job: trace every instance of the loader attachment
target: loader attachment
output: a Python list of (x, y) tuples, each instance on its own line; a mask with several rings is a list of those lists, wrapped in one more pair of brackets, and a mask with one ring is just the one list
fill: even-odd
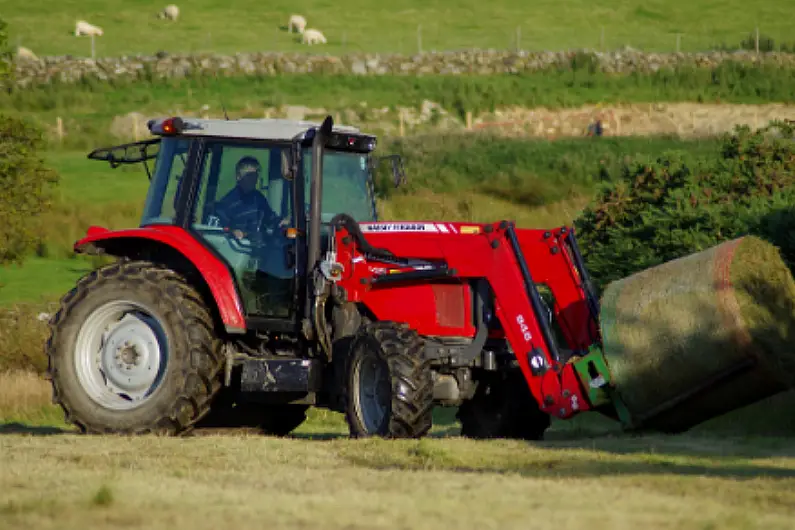
[[(482, 322), (472, 329), (465, 324), (467, 318), (446, 300), (467, 300), (468, 285), (485, 281), (490, 293), (494, 316), (490, 336), (503, 337), (523, 374), (534, 398), (543, 412), (559, 418), (568, 418), (582, 411), (610, 406), (613, 396), (609, 392), (611, 377), (601, 353), (595, 298), (580, 256), (571, 229), (543, 230), (519, 230), (511, 223), (503, 221), (495, 224), (476, 225), (460, 223), (361, 223), (360, 229), (340, 223), (335, 226), (338, 260), (347, 266), (345, 277), (340, 282), (350, 301), (363, 303), (377, 319), (402, 321), (433, 343), (443, 342), (445, 335), (468, 335), (473, 344)], [(440, 364), (459, 363), (470, 356), (449, 353), (456, 349), (442, 346), (436, 357)], [(555, 297), (554, 307), (549, 307), (539, 292), (539, 285), (546, 285)], [(427, 312), (414, 308), (417, 303), (438, 305), (435, 320)], [(550, 312), (559, 326), (553, 330)]]

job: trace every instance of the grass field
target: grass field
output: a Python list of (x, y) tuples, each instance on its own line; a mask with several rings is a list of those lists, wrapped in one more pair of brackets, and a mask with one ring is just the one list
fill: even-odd
[(736, 44), (758, 26), (763, 33), (779, 40), (790, 40), (791, 30), (788, 20), (790, 5), (772, 0), (759, 0), (752, 5), (738, 0), (698, 2), (674, 1), (605, 0), (597, 3), (580, 0), (563, 3), (547, 0), (530, 3), (508, 0), (492, 2), (435, 0), (431, 1), (403, 0), (384, 6), (364, 0), (352, 0), (342, 5), (324, 0), (296, 4), (283, 0), (264, 3), (251, 0), (240, 0), (231, 5), (210, 0), (199, 0), (181, 5), (181, 21), (171, 25), (154, 17), (167, 2), (152, 0), (77, 0), (62, 2), (2, 0), (0, 11), (10, 24), (12, 44), (18, 42), (41, 55), (75, 54), (90, 57), (90, 39), (72, 36), (76, 19), (83, 19), (102, 27), (105, 33), (96, 40), (97, 55), (152, 54), (162, 49), (171, 52), (213, 51), (222, 53), (268, 50), (277, 51), (308, 50), (282, 29), (291, 13), (300, 12), (306, 16), (310, 27), (322, 29), (329, 41), (327, 45), (310, 49), (324, 54), (351, 51), (414, 53), (418, 50), (447, 50), (477, 48), (515, 48), (519, 29), (519, 43), (524, 50), (553, 50), (601, 46), (614, 48), (626, 45), (645, 50), (675, 50), (677, 33), (682, 34), (681, 50), (702, 50), (722, 42)]
[(584, 520), (593, 529), (653, 528), (700, 529), (790, 528), (795, 512), (795, 457), (790, 438), (738, 429), (717, 433), (703, 430), (682, 436), (630, 436), (619, 433), (612, 422), (583, 415), (572, 421), (554, 423), (544, 442), (462, 440), (449, 409), (437, 409), (432, 435), (420, 441), (349, 440), (340, 414), (317, 411), (290, 438), (278, 439), (245, 432), (198, 432), (190, 438), (126, 437), (85, 437), (73, 434), (62, 422), (61, 412), (48, 405), (50, 387), (33, 376), (0, 375), (0, 527), (73, 528), (215, 528), (219, 526), (286, 528), (580, 528)]

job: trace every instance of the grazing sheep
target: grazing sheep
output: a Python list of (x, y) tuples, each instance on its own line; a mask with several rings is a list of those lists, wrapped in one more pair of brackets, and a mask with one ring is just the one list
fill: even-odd
[(22, 46), (18, 47), (16, 56), (18, 60), (21, 59), (27, 60), (38, 61), (38, 57), (29, 49)]
[(303, 32), (302, 42), (309, 45), (320, 43), (326, 44), (327, 42), (325, 37), (319, 30), (313, 29), (308, 29)]
[(158, 18), (164, 19), (168, 19), (172, 21), (176, 21), (179, 16), (179, 7), (173, 4), (170, 4), (163, 9), (158, 15)]
[(288, 24), (288, 32), (292, 33), (292, 30), (294, 26), (299, 34), (303, 34), (307, 24), (306, 20), (303, 16), (299, 15), (291, 15)]
[(103, 36), (103, 31), (102, 29), (87, 22), (80, 20), (76, 22), (75, 31), (75, 36), (87, 35), (88, 36), (94, 35), (95, 36)]

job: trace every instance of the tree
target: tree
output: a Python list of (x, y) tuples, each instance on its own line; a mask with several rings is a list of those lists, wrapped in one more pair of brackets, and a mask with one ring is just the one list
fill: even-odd
[(33, 250), (39, 240), (40, 215), (50, 207), (50, 188), (58, 182), (58, 176), (55, 171), (45, 166), (44, 162), (38, 154), (44, 143), (41, 131), (31, 123), (23, 119), (0, 115), (0, 264), (20, 261)]

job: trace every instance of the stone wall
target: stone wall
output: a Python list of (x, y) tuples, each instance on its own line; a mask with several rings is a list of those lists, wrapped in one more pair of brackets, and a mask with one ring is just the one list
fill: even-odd
[(476, 74), (503, 74), (535, 71), (558, 67), (571, 67), (573, 57), (585, 60), (604, 72), (625, 73), (636, 71), (648, 72), (681, 66), (713, 67), (724, 61), (737, 61), (745, 63), (766, 63), (795, 67), (795, 54), (773, 52), (757, 55), (753, 52), (647, 53), (627, 49), (608, 53), (558, 52), (521, 52), (475, 51), (428, 53), (410, 56), (369, 54), (353, 54), (342, 56), (316, 55), (297, 53), (244, 53), (228, 56), (211, 54), (195, 55), (170, 55), (162, 52), (156, 56), (149, 56), (91, 59), (69, 57), (44, 57), (33, 59), (18, 59), (16, 66), (18, 86), (28, 86), (55, 82), (72, 83), (84, 78), (92, 78), (104, 81), (170, 78), (210, 75), (228, 76), (239, 75), (272, 75), (280, 73), (313, 73), (375, 75), (393, 74), (414, 75), (441, 74), (445, 75)]

